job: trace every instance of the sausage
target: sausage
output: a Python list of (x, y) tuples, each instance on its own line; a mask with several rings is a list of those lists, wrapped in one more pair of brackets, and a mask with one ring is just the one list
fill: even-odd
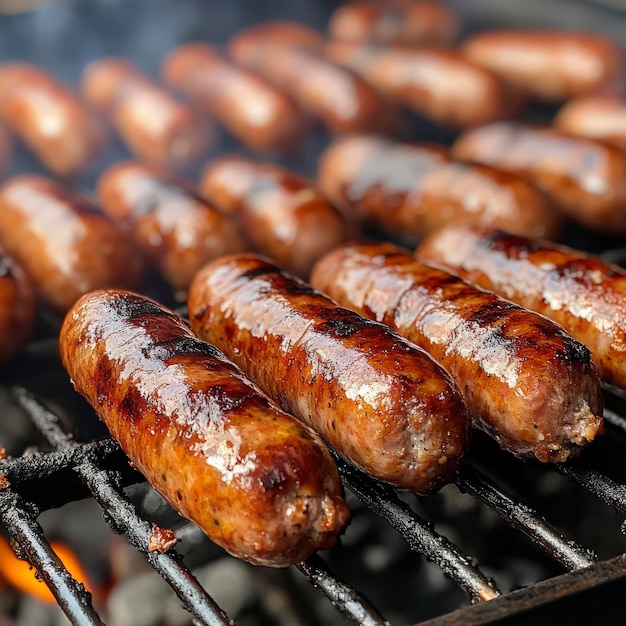
[(8, 63), (0, 66), (0, 116), (10, 128), (34, 153), (47, 169), (60, 176), (71, 177), (86, 171), (103, 152), (107, 142), (104, 129), (99, 119), (73, 93), (51, 76), (36, 67), (23, 63)]
[(558, 325), (543, 317), (477, 288), (448, 273), (420, 262), (391, 244), (345, 246), (330, 252), (317, 263), (311, 275), (311, 284), (341, 305), (387, 325), (431, 354), (455, 379), (464, 391), (468, 409), (475, 425), (492, 435), (503, 448), (518, 456), (535, 458), (544, 462), (562, 462), (576, 455), (602, 431), (603, 402), (599, 380), (588, 349), (570, 336)]
[(33, 288), (23, 269), (0, 248), (0, 365), (5, 365), (13, 358), (30, 337), (34, 325), (36, 313), (36, 306)]
[(488, 167), (451, 161), (446, 149), (436, 146), (398, 143), (381, 138), (361, 136), (337, 139), (321, 156), (318, 171), (318, 184), (322, 192), (337, 206), (347, 214), (357, 215), (363, 220), (371, 222), (384, 232), (406, 243), (414, 243), (421, 237), (449, 223), (466, 222), (505, 227), (513, 231), (534, 236), (555, 237), (560, 232), (562, 219), (541, 194), (520, 178)]
[(516, 29), (498, 29), (477, 34), (463, 42), (460, 50), (472, 61), (493, 71), (532, 98), (548, 101), (558, 101), (589, 93), (614, 80), (622, 70), (621, 52), (617, 45), (605, 37), (588, 33), (551, 30)]
[(177, 177), (140, 162), (121, 162), (110, 166), (99, 178), (97, 191), (98, 201), (106, 214), (126, 233), (135, 241), (143, 253), (180, 295), (183, 299), (195, 273), (210, 260), (222, 255), (244, 250), (247, 246), (236, 225), (232, 220), (196, 194), (193, 189)]
[(180, 166), (193, 160), (207, 150), (212, 140), (213, 132), (206, 117), (201, 119), (189, 106), (178, 101), (170, 94), (143, 74), (127, 60), (115, 58), (105, 58), (90, 63), (84, 70), (82, 80), (82, 92), (86, 100), (109, 117), (129, 150), (140, 158), (158, 165)]
[(548, 317), (560, 324), (574, 337), (588, 347), (602, 377), (613, 384), (626, 389), (626, 299), (626, 271), (594, 256), (585, 254), (564, 246), (510, 235), (502, 231), (458, 226), (441, 231), (425, 241), (416, 252), (419, 257), (442, 266), (483, 288), (494, 291), (501, 296)]
[(68, 190), (52, 180), (41, 176), (25, 175), (12, 178), (0, 187), (0, 244), (25, 270), (34, 283), (35, 289), (41, 301), (58, 313), (65, 313), (82, 294), (95, 289), (110, 287), (135, 287), (140, 280), (142, 265), (124, 237), (98, 209), (83, 197)]
[(202, 174), (200, 185), (201, 193), (224, 211), (236, 217), (246, 235), (257, 251), (274, 259), (278, 265), (303, 277), (307, 277), (313, 263), (325, 253), (347, 239), (350, 234), (350, 229), (345, 219), (315, 188), (309, 181), (281, 167), (268, 163), (260, 163), (241, 157), (224, 157), (209, 165)]
[(456, 14), (442, 3), (406, 0), (398, 0), (383, 2), (364, 0), (345, 4), (339, 7), (331, 16), (328, 29), (330, 38), (349, 42), (399, 45), (408, 46), (426, 46), (449, 45), (456, 39), (460, 28), (460, 23)]
[(434, 122), (445, 126), (461, 128), (480, 125), (499, 119), (510, 117), (517, 112), (520, 107), (503, 81), (493, 73), (469, 61), (458, 52), (445, 50), (372, 46), (343, 42), (330, 42), (324, 47), (325, 54), (334, 61), (354, 71), (385, 96)]
[(228, 51), (233, 60), (257, 73), (293, 97), (303, 109), (322, 121), (331, 133), (367, 131), (374, 132), (396, 130), (400, 122), (397, 111), (383, 97), (361, 78), (349, 70), (336, 65), (324, 57), (322, 50), (274, 39), (271, 23), (264, 32), (263, 26), (257, 26), (253, 34), (255, 44), (254, 55), (246, 44), (246, 31), (237, 35), (229, 42)]
[(584, 225), (597, 231), (615, 234), (626, 234), (626, 154), (616, 148), (595, 140), (574, 136), (549, 128), (536, 128), (514, 123), (499, 122), (464, 133), (451, 148), (455, 158), (480, 162), (522, 176), (542, 190), (563, 212)]
[(241, 142), (252, 149), (262, 152), (277, 152), (290, 150), (301, 145), (311, 127), (310, 121), (292, 99), (256, 75), (234, 65), (219, 55), (214, 47), (204, 44), (187, 44), (176, 48), (167, 55), (162, 67), (162, 76), (169, 86), (182, 92), (201, 109), (209, 111)]
[(80, 299), (65, 318), (60, 335), (61, 360), (78, 392), (89, 402), (132, 461), (156, 490), (183, 516), (201, 528), (210, 539), (235, 556), (258, 565), (285, 567), (306, 557), (316, 550), (331, 547), (350, 514), (341, 494), (341, 486), (333, 458), (317, 435), (290, 415), (283, 413), (216, 348), (195, 338), (180, 318), (150, 299), (129, 292), (112, 290), (94, 292)]
[(429, 493), (444, 484), (455, 473), (469, 440), (469, 420), (460, 392), (449, 376), (430, 356), (386, 327), (338, 306), (306, 284), (259, 257), (244, 254), (219, 259), (209, 264), (198, 273), (189, 290), (188, 307), (191, 327), (198, 336), (216, 345), (285, 410), (311, 425), (340, 455), (378, 479), (418, 493)]

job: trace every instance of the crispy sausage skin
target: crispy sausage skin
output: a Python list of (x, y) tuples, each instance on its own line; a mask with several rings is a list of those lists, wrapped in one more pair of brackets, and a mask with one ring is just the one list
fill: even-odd
[(23, 269), (0, 248), (0, 366), (9, 362), (30, 337), (34, 324), (36, 312), (35, 294), (32, 286)]
[(502, 29), (480, 33), (465, 41), (460, 49), (471, 60), (495, 72), (520, 90), (537, 99), (551, 101), (557, 101), (589, 93), (614, 80), (622, 69), (621, 53), (618, 46), (604, 37), (588, 33), (570, 32), (548, 30)]
[(178, 177), (142, 163), (129, 161), (114, 164), (104, 171), (98, 182), (97, 194), (99, 203), (105, 212), (121, 229), (135, 240), (146, 257), (183, 298), (194, 275), (207, 262), (222, 255), (244, 250), (247, 246), (234, 221), (203, 199), (188, 185)]
[(334, 61), (354, 71), (389, 99), (402, 105), (434, 122), (450, 127), (461, 128), (475, 126), (512, 116), (520, 107), (510, 90), (500, 78), (490, 71), (473, 63), (457, 52), (446, 50), (372, 46), (332, 41), (324, 47), (325, 54)]
[(342, 456), (373, 476), (401, 488), (422, 493), (434, 491), (453, 475), (467, 446), (469, 419), (458, 387), (430, 356), (386, 327), (339, 306), (304, 283), (259, 257), (252, 255), (239, 255), (215, 260), (198, 273), (190, 289), (188, 303), (190, 322), (196, 334), (220, 347), (271, 397), (276, 399), (281, 406), (315, 428)]
[(0, 116), (35, 154), (44, 166), (59, 176), (68, 177), (77, 175), (86, 170), (103, 151), (107, 143), (104, 128), (99, 119), (72, 93), (50, 75), (35, 67), (24, 63), (8, 63), (0, 66)]
[(552, 319), (563, 326), (571, 335), (588, 347), (602, 377), (613, 384), (626, 389), (626, 271), (615, 265), (605, 263), (599, 258), (547, 242), (518, 237), (497, 230), (466, 227), (457, 227), (444, 230), (425, 241), (416, 253), (420, 258), (436, 263), (480, 286)]
[(427, 351), (454, 377), (464, 391), (468, 408), (475, 425), (489, 433), (506, 449), (518, 456), (536, 458), (544, 462), (561, 462), (576, 455), (601, 432), (603, 403), (599, 380), (588, 349), (570, 336), (558, 325), (543, 317), (477, 288), (446, 272), (424, 264), (390, 244), (344, 246), (331, 252), (316, 264), (311, 277), (312, 285), (343, 306), (390, 326), (402, 335)]
[(198, 107), (211, 113), (241, 142), (252, 149), (263, 152), (278, 152), (290, 150), (300, 145), (311, 128), (309, 119), (291, 98), (254, 74), (234, 65), (222, 57), (213, 46), (198, 43), (179, 46), (169, 53), (163, 64), (162, 73), (165, 83), (183, 93)]
[(350, 229), (345, 219), (316, 189), (309, 181), (281, 167), (268, 163), (258, 163), (246, 158), (233, 156), (220, 159), (212, 163), (204, 170), (200, 184), (201, 193), (226, 213), (234, 215), (246, 235), (257, 251), (274, 259), (279, 266), (306, 278), (314, 262), (324, 254), (350, 237)]
[(86, 100), (109, 117), (129, 150), (137, 156), (149, 162), (159, 165), (179, 166), (191, 161), (206, 151), (211, 143), (212, 133), (207, 117), (200, 118), (189, 106), (178, 101), (169, 93), (142, 73), (127, 60), (116, 58), (105, 58), (90, 63), (84, 70), (82, 80), (82, 92)]
[(391, 236), (407, 243), (414, 243), (421, 237), (449, 223), (465, 222), (496, 226), (526, 235), (550, 238), (557, 236), (561, 229), (562, 219), (542, 195), (525, 181), (516, 176), (483, 166), (452, 161), (444, 148), (427, 145), (405, 144), (368, 136), (338, 138), (321, 156), (318, 171), (318, 187), (332, 202), (347, 214), (372, 223)]
[(83, 197), (68, 190), (50, 179), (40, 176), (25, 175), (12, 178), (0, 187), (0, 242), (6, 250), (25, 270), (31, 279), (42, 302), (59, 313), (65, 313), (81, 295), (95, 289), (111, 287), (134, 288), (140, 280), (142, 265), (125, 238), (100, 211)]
[(461, 27), (457, 15), (443, 3), (407, 0), (396, 0), (385, 2), (363, 0), (345, 4), (339, 7), (331, 16), (328, 29), (330, 37), (337, 40), (358, 43), (386, 44), (408, 46), (425, 46), (450, 45), (456, 38)]
[(614, 147), (599, 141), (582, 137), (577, 137), (549, 128), (535, 128), (514, 123), (499, 122), (465, 132), (453, 146), (452, 153), (456, 158), (483, 163), (522, 176), (543, 191), (565, 213), (584, 225), (597, 231), (617, 234), (626, 232), (626, 154)]
[(200, 527), (208, 537), (233, 555), (258, 565), (282, 567), (295, 563), (316, 550), (332, 546), (348, 518), (348, 508), (342, 498), (338, 472), (326, 447), (316, 434), (293, 417), (282, 412), (215, 348), (195, 338), (180, 318), (151, 300), (126, 291), (97, 291), (81, 298), (65, 318), (60, 335), (61, 358), (77, 391), (86, 398), (134, 464), (180, 514)]

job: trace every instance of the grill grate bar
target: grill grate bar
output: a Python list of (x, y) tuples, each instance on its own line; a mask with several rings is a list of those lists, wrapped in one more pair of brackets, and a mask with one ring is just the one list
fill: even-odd
[(449, 576), (466, 591), (472, 602), (491, 600), (501, 595), (501, 591), (475, 567), (471, 564), (470, 559), (444, 537), (435, 532), (430, 523), (422, 519), (406, 504), (398, 498), (393, 489), (368, 477), (337, 457), (337, 462), (344, 484), (373, 511), (384, 519), (403, 536), (412, 550), (422, 553), (426, 558), (434, 562)]
[(459, 490), (467, 493), (489, 506), (502, 518), (527, 535), (533, 542), (541, 547), (558, 561), (570, 570), (582, 569), (591, 565), (599, 559), (593, 551), (567, 539), (548, 524), (545, 519), (530, 507), (512, 498), (498, 487), (494, 482), (481, 472), (466, 462), (459, 471), (455, 479), (455, 483)]

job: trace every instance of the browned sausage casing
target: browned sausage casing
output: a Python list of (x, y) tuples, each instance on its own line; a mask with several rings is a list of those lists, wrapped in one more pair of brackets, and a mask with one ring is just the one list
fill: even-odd
[(46, 167), (59, 176), (73, 176), (85, 171), (102, 152), (106, 143), (104, 129), (97, 117), (70, 91), (51, 76), (36, 67), (22, 63), (9, 63), (0, 66), (0, 116), (36, 155)]
[(204, 44), (188, 44), (176, 48), (166, 57), (162, 69), (164, 80), (172, 87), (182, 92), (199, 107), (209, 111), (241, 142), (252, 149), (264, 152), (271, 152), (288, 150), (300, 145), (311, 127), (309, 120), (292, 99), (257, 76), (232, 64), (220, 56), (214, 47)]
[(469, 61), (458, 52), (445, 50), (400, 48), (368, 46), (343, 42), (331, 42), (324, 47), (325, 54), (334, 61), (354, 71), (388, 98), (439, 124), (460, 128), (479, 125), (512, 116), (519, 107), (509, 89), (495, 74)]
[(252, 255), (239, 255), (214, 261), (198, 273), (190, 289), (188, 303), (190, 322), (196, 334), (218, 346), (281, 406), (315, 428), (342, 456), (373, 476), (401, 488), (422, 493), (434, 491), (453, 475), (467, 446), (469, 420), (460, 392), (448, 374), (427, 354), (386, 327), (343, 308), (267, 261)]
[(312, 285), (343, 306), (388, 325), (435, 357), (457, 381), (465, 393), (468, 408), (475, 424), (493, 436), (502, 447), (519, 456), (536, 458), (544, 462), (561, 462), (577, 454), (602, 431), (603, 403), (599, 380), (588, 349), (570, 336), (558, 324), (487, 292), (477, 289), (457, 277), (419, 262), (409, 255), (389, 244), (342, 247), (329, 253), (316, 264), (311, 277)]
[(193, 189), (177, 177), (139, 162), (123, 162), (112, 165), (101, 176), (98, 182), (98, 200), (103, 209), (114, 222), (134, 239), (148, 259), (155, 265), (174, 289), (179, 291), (183, 297), (195, 273), (207, 262), (222, 255), (244, 250), (247, 246), (234, 222), (195, 193)]
[(0, 242), (6, 250), (25, 270), (32, 280), (38, 295), (44, 303), (59, 313), (65, 313), (80, 296), (94, 289), (112, 287), (134, 288), (141, 278), (141, 263), (125, 238), (100, 211), (83, 197), (44, 177), (27, 175), (13, 178), (0, 187)]
[(497, 226), (522, 234), (552, 238), (560, 232), (562, 219), (541, 194), (525, 181), (516, 176), (483, 166), (452, 161), (444, 148), (425, 145), (403, 144), (376, 137), (355, 136), (337, 139), (321, 156), (318, 172), (318, 184), (322, 192), (337, 206), (347, 214), (356, 214), (392, 236), (408, 243), (414, 243), (421, 237), (449, 223), (466, 222)]
[(533, 98), (550, 101), (562, 100), (591, 92), (615, 79), (622, 69), (621, 53), (618, 46), (604, 37), (587, 33), (546, 30), (504, 29), (483, 32), (465, 41), (461, 48), (463, 53), (474, 62), (495, 72)]
[(456, 39), (460, 26), (458, 18), (452, 10), (441, 3), (409, 0), (396, 0), (384, 2), (365, 0), (346, 4), (338, 8), (329, 19), (329, 34), (331, 38), (344, 41), (362, 43), (389, 44), (409, 46), (449, 45)]
[(499, 122), (467, 132), (457, 140), (451, 151), (456, 158), (480, 162), (522, 176), (545, 192), (561, 210), (577, 221), (597, 231), (617, 234), (626, 232), (626, 153), (603, 142), (582, 137), (577, 137), (549, 128), (535, 128), (513, 123)]
[(32, 286), (23, 269), (0, 248), (0, 366), (10, 361), (29, 338), (33, 328), (36, 312), (35, 296)]
[(348, 224), (342, 216), (315, 188), (309, 181), (273, 164), (256, 162), (242, 157), (225, 157), (211, 164), (205, 169), (200, 182), (201, 193), (224, 211), (235, 216), (256, 250), (274, 259), (280, 266), (306, 278), (315, 261), (328, 251), (346, 240), (350, 234)]
[(444, 230), (425, 241), (417, 252), (419, 257), (443, 266), (480, 286), (550, 318), (562, 325), (571, 335), (588, 347), (602, 377), (613, 384), (626, 388), (626, 271), (614, 265), (606, 263), (596, 257), (543, 241), (537, 241), (515, 236), (496, 230), (465, 227), (457, 227)]
[(107, 58), (91, 62), (83, 72), (82, 93), (90, 103), (108, 115), (130, 151), (145, 160), (160, 165), (181, 165), (194, 159), (207, 150), (211, 139), (211, 130), (207, 118), (202, 119), (188, 106), (178, 101), (170, 94), (143, 74), (129, 62), (123, 59)]
[(230, 553), (254, 564), (282, 567), (295, 563), (318, 549), (331, 547), (348, 518), (348, 508), (342, 498), (338, 472), (326, 447), (316, 434), (293, 417), (282, 412), (215, 348), (195, 338), (180, 318), (146, 297), (122, 291), (98, 291), (83, 297), (67, 315), (60, 333), (60, 355), (77, 391), (87, 399), (134, 464), (179, 513), (200, 527), (214, 541)]

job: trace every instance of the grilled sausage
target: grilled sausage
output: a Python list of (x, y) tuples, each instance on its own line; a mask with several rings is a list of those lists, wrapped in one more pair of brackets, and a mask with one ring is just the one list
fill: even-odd
[(545, 30), (503, 29), (480, 33), (462, 43), (461, 51), (472, 61), (493, 71), (522, 91), (537, 99), (549, 101), (557, 101), (589, 93), (610, 82), (618, 76), (622, 67), (621, 54), (617, 45), (602, 36), (586, 33)]
[(434, 491), (454, 474), (468, 442), (469, 418), (457, 387), (444, 370), (427, 354), (386, 327), (338, 306), (306, 284), (259, 257), (241, 255), (215, 260), (199, 272), (190, 288), (188, 303), (190, 321), (195, 333), (219, 347), (283, 408), (312, 426), (345, 458), (375, 477), (401, 488), (422, 493)]
[(83, 297), (66, 316), (60, 335), (61, 358), (77, 391), (87, 399), (134, 464), (180, 514), (200, 527), (208, 537), (233, 555), (258, 565), (282, 567), (295, 563), (316, 550), (332, 546), (350, 514), (342, 497), (338, 472), (326, 447), (316, 434), (289, 415), (282, 412), (218, 350), (194, 337), (182, 320), (150, 299), (124, 291), (99, 291)]
[(449, 223), (466, 222), (503, 227), (518, 233), (534, 236), (555, 237), (560, 230), (562, 219), (548, 204), (544, 197), (527, 183), (515, 176), (483, 166), (453, 162), (443, 148), (424, 145), (395, 143), (381, 138), (356, 136), (339, 139), (321, 155), (318, 172), (318, 183), (321, 190), (333, 203), (348, 214), (356, 214), (392, 236), (408, 243), (414, 243), (422, 236)]
[(99, 204), (115, 223), (135, 240), (142, 252), (181, 296), (186, 298), (186, 291), (195, 273), (210, 260), (222, 255), (244, 250), (246, 245), (234, 222), (200, 197), (183, 181), (172, 175), (138, 162), (123, 162), (112, 165), (100, 176), (97, 193)]
[(10, 361), (30, 337), (35, 320), (36, 308), (34, 293), (30, 281), (21, 267), (0, 248), (0, 365), (4, 365)]
[(206, 151), (211, 141), (211, 130), (207, 117), (201, 118), (188, 106), (178, 101), (170, 94), (143, 74), (129, 62), (123, 59), (107, 58), (91, 62), (83, 72), (82, 93), (89, 102), (109, 117), (129, 150), (142, 159), (160, 165), (179, 166), (191, 161)]
[(626, 271), (592, 256), (555, 244), (518, 237), (496, 230), (462, 227), (445, 229), (425, 241), (416, 253), (420, 258), (436, 263), (480, 286), (552, 319), (563, 326), (571, 335), (588, 347), (602, 377), (611, 383), (626, 389)]
[(22, 63), (10, 63), (0, 66), (0, 116), (35, 154), (45, 167), (60, 176), (75, 176), (86, 170), (103, 151), (106, 144), (106, 136), (102, 125), (95, 115), (73, 94), (51, 76), (33, 66)]
[(183, 93), (199, 107), (212, 113), (237, 139), (250, 148), (263, 152), (272, 152), (289, 150), (300, 145), (311, 127), (309, 120), (292, 99), (257, 76), (232, 64), (220, 56), (212, 46), (201, 44), (187, 44), (174, 49), (165, 59), (162, 70), (165, 82)]
[(513, 123), (500, 122), (465, 132), (452, 147), (452, 153), (456, 158), (483, 163), (522, 176), (542, 190), (565, 213), (584, 225), (597, 231), (618, 234), (626, 232), (626, 154), (616, 148), (595, 140), (570, 135), (550, 128), (535, 128)]
[(388, 98), (437, 123), (447, 126), (460, 128), (479, 125), (512, 116), (520, 107), (505, 84), (493, 73), (469, 61), (458, 52), (445, 50), (379, 47), (340, 42), (331, 42), (324, 47), (325, 54), (334, 61), (354, 71)]
[(312, 285), (340, 304), (387, 325), (431, 354), (456, 380), (464, 391), (469, 411), (475, 425), (489, 433), (506, 449), (518, 456), (536, 458), (544, 462), (561, 462), (576, 455), (601, 432), (603, 403), (599, 380), (588, 349), (570, 336), (557, 324), (488, 292), (477, 289), (457, 277), (422, 263), (390, 244), (343, 247), (329, 253), (316, 264), (311, 276)]
[(225, 157), (209, 165), (202, 175), (200, 186), (201, 193), (224, 211), (236, 217), (246, 235), (257, 251), (273, 258), (280, 266), (301, 276), (307, 277), (313, 263), (325, 253), (347, 239), (349, 235), (349, 227), (342, 215), (305, 179), (281, 167), (267, 163), (258, 163), (242, 157)]
[(450, 45), (456, 38), (461, 27), (456, 14), (442, 3), (407, 0), (396, 0), (384, 2), (364, 0), (341, 5), (331, 16), (328, 30), (331, 38), (348, 42), (402, 45), (407, 46)]
[(95, 289), (110, 287), (136, 287), (141, 275), (141, 264), (124, 237), (90, 202), (46, 177), (25, 175), (13, 178), (0, 187), (0, 242), (6, 250), (25, 270), (33, 282), (37, 293), (43, 302), (59, 313), (65, 313), (82, 294)]

